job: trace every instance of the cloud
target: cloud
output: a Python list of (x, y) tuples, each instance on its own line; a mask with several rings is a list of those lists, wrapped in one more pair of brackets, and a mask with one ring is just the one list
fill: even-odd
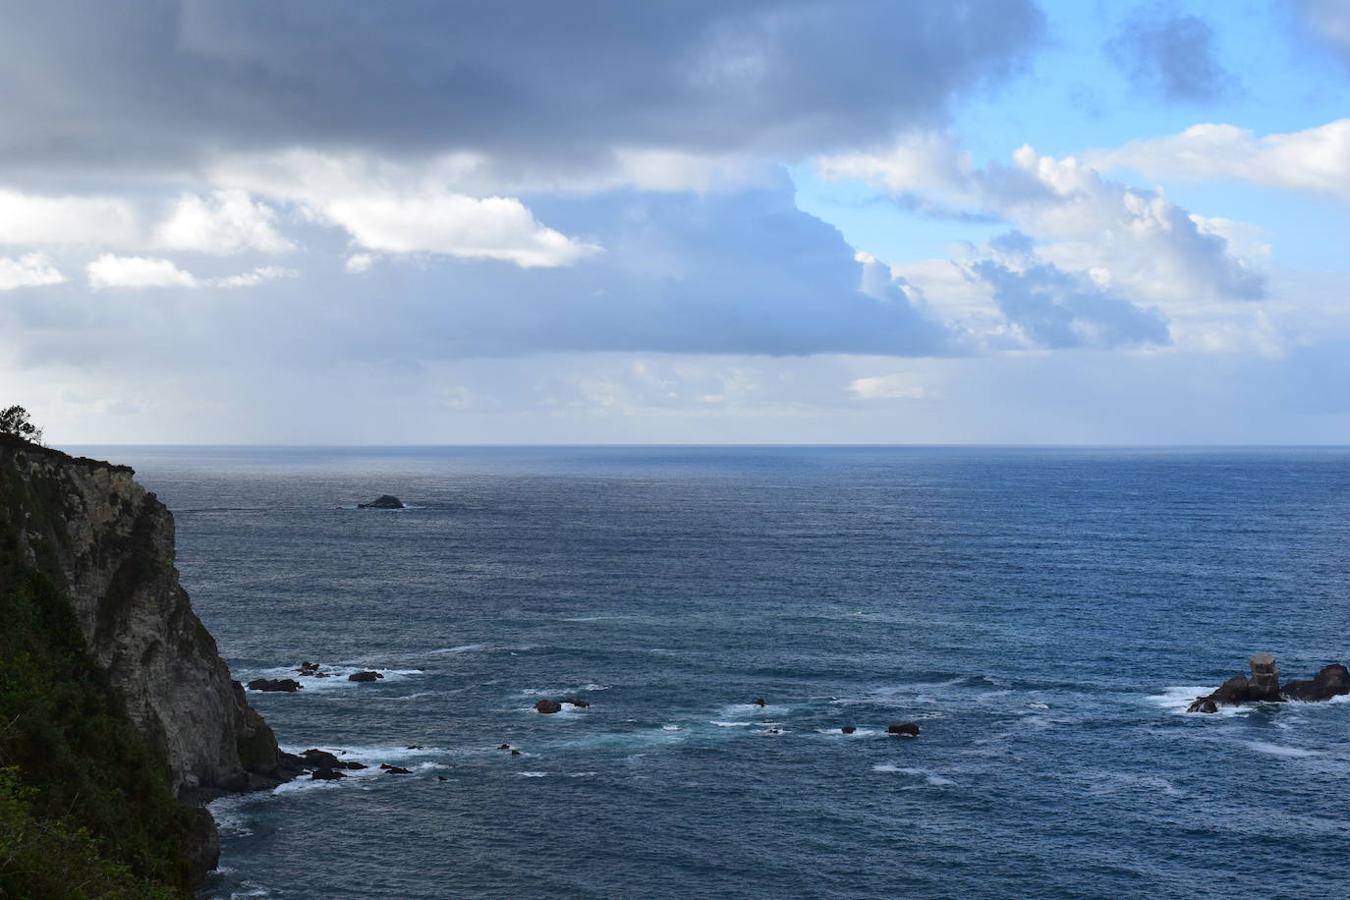
[(1237, 80), (1220, 63), (1212, 29), (1206, 19), (1193, 15), (1172, 15), (1162, 8), (1139, 8), (1121, 24), (1119, 33), (1104, 46), (1107, 55), (1129, 79), (1137, 91), (1171, 101), (1196, 102), (1213, 101), (1237, 90)]
[(192, 193), (179, 196), (167, 218), (156, 227), (152, 244), (163, 249), (226, 255), (250, 250), (268, 254), (283, 254), (294, 250), (296, 246), (277, 231), (275, 211), (238, 190), (218, 190), (209, 199)]
[(1103, 169), (1129, 168), (1153, 178), (1177, 178), (1197, 180), (1228, 179), (1268, 186), (1329, 193), (1350, 201), (1350, 117), (1300, 131), (1257, 136), (1253, 131), (1224, 124), (1197, 124), (1174, 136), (1129, 142), (1120, 148), (1087, 154), (1087, 162)]
[(932, 207), (975, 215), (986, 214), (1007, 222), (1042, 244), (1041, 253), (1062, 268), (1084, 272), (1094, 268), (1106, 272), (1118, 289), (1159, 300), (1186, 302), (1198, 299), (1258, 299), (1265, 295), (1265, 276), (1250, 261), (1237, 257), (1221, 232), (1172, 202), (1159, 190), (1140, 189), (1103, 177), (1093, 165), (1068, 157), (1042, 156), (1027, 144), (1015, 151), (1011, 165), (994, 163), (980, 168), (963, 161), (958, 151), (943, 138), (911, 135), (902, 137), (897, 149), (817, 159), (816, 166), (824, 177), (858, 177), (884, 190), (914, 195)]
[(1111, 347), (1147, 344), (1162, 345), (1170, 343), (1167, 322), (1157, 310), (1143, 309), (1103, 288), (1085, 274), (1065, 272), (1052, 264), (1038, 263), (1018, 271), (999, 261), (985, 259), (971, 265), (970, 270), (993, 289), (994, 298), (1010, 324), (1035, 345), (1048, 348)]
[(1350, 7), (1341, 0), (1295, 0), (1294, 6), (1314, 33), (1332, 53), (1336, 56), (1350, 69)]
[(1032, 0), (973, 0), (898, 4), (883, 0), (753, 0), (743, 3), (697, 0), (668, 5), (599, 0), (584, 11), (548, 0), (513, 2), (510, 13), (479, 3), (335, 4), (313, 0), (280, 5), (264, 0), (201, 0), (111, 5), (73, 0), (53, 0), (9, 8), (0, 42), (0, 82), (33, 86), (0, 105), (0, 159), (10, 166), (102, 168), (186, 165), (220, 153), (275, 150), (290, 146), (355, 149), (380, 155), (430, 155), (455, 149), (584, 168), (616, 147), (720, 154), (734, 151), (794, 155), (874, 140), (901, 127), (940, 120), (953, 96), (1006, 77), (1042, 39), (1045, 20)]
[(473, 197), (459, 191), (446, 182), (452, 176), (441, 167), (404, 164), (395, 161), (352, 155), (330, 155), (309, 151), (293, 150), (266, 157), (235, 158), (221, 162), (210, 172), (213, 181), (297, 204), (314, 221), (344, 228), (360, 250), (397, 254), (428, 253), (467, 259), (504, 260), (526, 268), (566, 266), (599, 250), (597, 246), (565, 235), (540, 223), (519, 199), (499, 196)]
[(0, 188), (0, 244), (35, 246), (98, 244), (121, 247), (135, 244), (139, 240), (140, 220), (134, 205), (120, 198), (104, 196), (81, 196), (75, 195), (41, 196)]
[(226, 288), (241, 288), (258, 286), (266, 282), (281, 279), (297, 278), (299, 274), (296, 270), (277, 266), (263, 266), (244, 273), (222, 277), (211, 281), (213, 285)]
[(90, 287), (96, 290), (107, 289), (136, 289), (178, 287), (193, 288), (198, 286), (198, 280), (190, 273), (178, 268), (171, 260), (133, 256), (120, 256), (105, 252), (86, 266), (86, 273)]
[(0, 291), (9, 291), (24, 287), (45, 286), (63, 283), (66, 279), (56, 267), (50, 257), (36, 252), (16, 258), (0, 257)]
[(848, 390), (857, 397), (866, 400), (919, 400), (928, 397), (928, 392), (912, 375), (905, 373), (898, 373), (889, 375), (860, 377), (851, 381), (848, 386)]

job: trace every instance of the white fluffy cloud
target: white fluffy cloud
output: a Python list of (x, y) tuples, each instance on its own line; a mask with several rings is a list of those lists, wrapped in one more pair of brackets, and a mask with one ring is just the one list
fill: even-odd
[(1239, 258), (1221, 230), (1169, 201), (1160, 190), (1137, 189), (1102, 176), (1093, 165), (1074, 159), (1039, 155), (1029, 144), (1014, 152), (1012, 165), (993, 164), (977, 169), (946, 138), (913, 134), (885, 152), (822, 158), (815, 163), (823, 178), (857, 178), (906, 199), (917, 208), (949, 215), (992, 216), (1010, 223), (1040, 243), (1039, 253), (1062, 269), (1088, 273), (1102, 283), (1152, 301), (1183, 303), (1198, 300), (1254, 299), (1264, 295), (1264, 276), (1254, 267), (1260, 260)]
[(114, 197), (69, 195), (51, 196), (28, 194), (8, 189), (0, 189), (0, 244), (36, 246), (47, 245), (99, 245), (113, 247), (133, 246), (138, 242), (140, 231), (139, 216), (134, 205), (123, 199)]
[(43, 254), (33, 253), (16, 258), (0, 257), (0, 291), (7, 291), (25, 287), (43, 286), (63, 283), (65, 279), (49, 257)]
[(199, 282), (192, 274), (181, 269), (168, 259), (116, 255), (105, 252), (86, 266), (86, 273), (90, 286), (94, 289), (136, 289), (174, 287), (190, 288), (197, 287)]
[[(460, 258), (504, 260), (525, 268), (545, 268), (569, 265), (599, 249), (540, 223), (519, 199), (503, 196), (476, 197), (456, 189), (446, 166), (416, 167), (365, 157), (329, 155), (311, 151), (291, 151), (264, 158), (240, 158), (217, 165), (211, 177), (223, 185), (296, 203), (313, 220), (345, 229), (360, 250), (395, 254), (428, 253)], [(465, 157), (462, 166), (472, 168), (473, 160)]]
[(275, 266), (261, 266), (248, 272), (227, 276), (209, 282), (216, 286), (227, 288), (239, 288), (254, 287), (269, 281), (299, 277), (298, 272), (293, 269)]
[(1088, 154), (1087, 163), (1102, 169), (1129, 168), (1153, 178), (1230, 179), (1268, 186), (1332, 193), (1350, 201), (1350, 119), (1341, 119), (1297, 132), (1271, 134), (1260, 137), (1250, 130), (1224, 124), (1198, 124), (1174, 136), (1130, 142), (1119, 148)]
[(238, 190), (219, 190), (207, 198), (194, 194), (184, 194), (178, 198), (167, 218), (156, 227), (152, 241), (153, 245), (164, 249), (226, 255), (252, 250), (268, 254), (282, 254), (295, 250), (294, 245), (277, 230), (275, 210)]

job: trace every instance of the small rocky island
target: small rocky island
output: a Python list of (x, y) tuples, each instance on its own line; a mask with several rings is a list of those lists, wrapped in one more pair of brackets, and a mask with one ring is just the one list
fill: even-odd
[(1211, 694), (1196, 698), (1186, 711), (1196, 713), (1216, 713), (1219, 706), (1234, 706), (1247, 703), (1296, 701), (1303, 702), (1323, 702), (1342, 695), (1350, 694), (1350, 672), (1344, 664), (1336, 663), (1325, 666), (1311, 679), (1290, 681), (1281, 687), (1275, 656), (1263, 653), (1254, 655), (1249, 659), (1250, 677), (1239, 674), (1230, 678)]
[(358, 508), (363, 509), (378, 509), (397, 510), (406, 508), (404, 503), (398, 498), (392, 495), (385, 494), (367, 503), (362, 503), (358, 504)]

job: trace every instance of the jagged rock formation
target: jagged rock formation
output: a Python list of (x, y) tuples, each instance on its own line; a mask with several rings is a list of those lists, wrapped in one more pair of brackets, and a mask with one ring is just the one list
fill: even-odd
[(120, 693), (131, 721), (165, 752), (179, 796), (266, 787), (289, 776), (272, 731), (248, 703), (217, 651), (215, 641), (194, 613), (174, 565), (174, 522), (169, 510), (135, 480), (131, 468), (85, 459), (7, 438), (0, 441), (0, 525), (17, 529), (19, 550), (28, 561), (64, 588), (90, 655)]
[(1188, 712), (1215, 713), (1220, 706), (1257, 702), (1281, 702), (1288, 701), (1319, 702), (1350, 693), (1350, 670), (1338, 663), (1325, 666), (1313, 679), (1292, 681), (1281, 687), (1276, 660), (1272, 654), (1255, 654), (1248, 660), (1252, 676), (1235, 675), (1227, 680), (1211, 694), (1196, 698), (1188, 708)]
[(405, 504), (398, 498), (391, 495), (383, 495), (370, 502), (357, 504), (359, 509), (391, 509), (396, 510), (405, 508)]

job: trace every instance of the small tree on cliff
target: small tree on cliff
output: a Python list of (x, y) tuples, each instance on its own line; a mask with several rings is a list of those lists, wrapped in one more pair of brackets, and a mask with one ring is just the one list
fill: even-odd
[(33, 443), (41, 443), (44, 432), (30, 421), (28, 412), (22, 406), (13, 405), (0, 411), (0, 434), (12, 435)]

